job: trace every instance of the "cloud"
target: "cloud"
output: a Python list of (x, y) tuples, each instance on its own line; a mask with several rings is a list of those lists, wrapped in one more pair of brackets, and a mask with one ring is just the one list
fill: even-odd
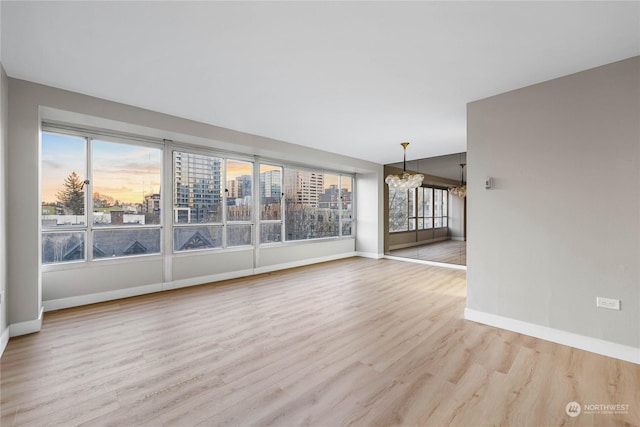
[(55, 162), (51, 160), (47, 160), (43, 159), (42, 161), (43, 167), (47, 168), (56, 169), (61, 169), (63, 166), (63, 164), (56, 162)]

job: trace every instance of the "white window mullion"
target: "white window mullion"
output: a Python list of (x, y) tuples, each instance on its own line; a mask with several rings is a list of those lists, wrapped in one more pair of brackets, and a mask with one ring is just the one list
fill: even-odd
[(342, 192), (342, 175), (339, 175), (338, 178), (338, 220), (339, 224), (338, 233), (339, 238), (342, 238), (343, 234), (342, 232), (343, 224), (343, 212), (344, 204)]
[(93, 225), (93, 189), (92, 146), (92, 139), (88, 137), (86, 139), (86, 168), (85, 187), (86, 209), (85, 213), (86, 217), (85, 253), (87, 262), (93, 261), (93, 231), (92, 233)]
[(173, 281), (172, 265), (173, 249), (173, 231), (174, 223), (173, 212), (174, 214), (173, 205), (174, 193), (176, 189), (174, 178), (175, 174), (173, 163), (174, 150), (168, 140), (163, 150), (163, 167), (161, 170), (161, 186), (160, 190), (161, 206), (161, 242), (163, 250), (163, 276), (164, 282), (169, 282)]
[(258, 268), (259, 262), (260, 234), (261, 230), (260, 211), (261, 202), (260, 197), (260, 161), (258, 157), (254, 157), (252, 179), (252, 221), (253, 225), (252, 230), (252, 241), (254, 249), (253, 253), (254, 257), (253, 264), (254, 268)]
[(228, 234), (227, 213), (227, 200), (228, 196), (227, 179), (227, 159), (225, 158), (221, 160), (222, 169), (221, 174), (221, 188), (225, 191), (222, 191), (222, 248), (227, 248), (228, 246), (227, 238)]

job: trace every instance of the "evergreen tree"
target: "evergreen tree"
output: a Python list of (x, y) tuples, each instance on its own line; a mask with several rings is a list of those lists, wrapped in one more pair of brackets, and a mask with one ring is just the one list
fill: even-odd
[(61, 203), (64, 208), (65, 214), (78, 215), (84, 215), (84, 190), (83, 192), (84, 182), (76, 172), (72, 172), (65, 180), (63, 189), (56, 194), (58, 202)]

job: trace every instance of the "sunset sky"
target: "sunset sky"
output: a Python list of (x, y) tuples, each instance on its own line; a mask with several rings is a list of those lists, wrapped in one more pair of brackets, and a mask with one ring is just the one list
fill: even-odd
[[(93, 140), (92, 149), (93, 175), (92, 192), (108, 196), (123, 203), (142, 203), (145, 194), (156, 193), (160, 190), (162, 150), (155, 148)], [(42, 132), (42, 201), (48, 203), (56, 203), (56, 193), (63, 189), (63, 182), (74, 170), (82, 180), (86, 179), (86, 145), (85, 138)], [(252, 162), (227, 160), (227, 172), (226, 180), (232, 180), (239, 176), (252, 174)]]
[[(162, 150), (159, 149), (94, 140), (92, 157), (93, 167), (92, 193), (97, 192), (124, 203), (142, 203), (145, 194), (159, 191), (160, 186)], [(48, 133), (42, 133), (42, 202), (55, 202), (57, 192), (63, 188), (63, 184), (67, 176), (74, 171), (84, 180), (86, 176), (86, 155), (84, 138)]]

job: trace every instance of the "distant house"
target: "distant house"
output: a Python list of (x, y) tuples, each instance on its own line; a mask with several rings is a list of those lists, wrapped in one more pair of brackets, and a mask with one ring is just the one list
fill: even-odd
[(63, 208), (55, 205), (42, 205), (42, 215), (63, 215)]
[[(114, 230), (106, 229), (94, 232), (93, 253), (93, 259), (148, 254), (159, 254), (161, 250), (160, 229), (146, 229)], [(57, 262), (81, 260), (85, 259), (85, 247), (84, 232), (66, 232), (44, 233), (42, 243), (42, 263), (53, 263)]]
[(208, 227), (202, 227), (194, 231), (193, 228), (176, 227), (174, 230), (174, 247), (176, 251), (180, 251), (211, 248), (220, 247), (221, 243), (220, 235), (215, 237), (211, 236), (210, 232)]

